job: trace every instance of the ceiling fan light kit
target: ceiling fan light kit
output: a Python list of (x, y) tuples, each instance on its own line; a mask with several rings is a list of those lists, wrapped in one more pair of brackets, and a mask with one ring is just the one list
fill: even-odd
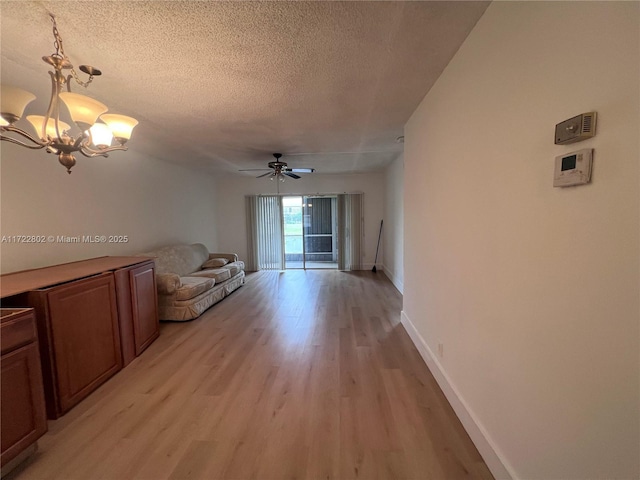
[[(0, 140), (11, 142), (30, 149), (40, 149), (45, 148), (47, 152), (58, 155), (59, 162), (71, 173), (71, 168), (77, 163), (73, 153), (78, 152), (87, 157), (108, 156), (109, 152), (117, 150), (127, 150), (125, 144), (131, 137), (132, 130), (138, 123), (136, 119), (123, 115), (105, 114), (108, 109), (106, 105), (90, 97), (71, 92), (71, 78), (85, 88), (90, 84), (95, 76), (101, 75), (101, 71), (92, 66), (82, 65), (78, 69), (89, 75), (88, 82), (82, 82), (64, 51), (62, 39), (58, 31), (55, 17), (50, 13), (53, 29), (55, 53), (41, 58), (54, 69), (50, 71), (52, 90), (48, 108), (44, 116), (30, 115), (26, 118), (36, 131), (36, 136), (14, 125), (22, 116), (27, 105), (36, 98), (33, 94), (19, 88), (7, 85), (0, 86)], [(66, 106), (72, 120), (81, 132), (74, 137), (70, 135), (71, 126), (60, 119), (60, 107), (61, 101)], [(29, 143), (4, 134), (11, 133), (25, 138)], [(71, 75), (65, 76), (62, 72), (70, 68)], [(118, 144), (111, 146), (113, 138)], [(63, 91), (65, 84), (67, 91)]]
[[(273, 155), (276, 160), (268, 163), (268, 169), (272, 170), (255, 178), (262, 178), (268, 176), (270, 180), (274, 181), (277, 180), (281, 182), (285, 182), (287, 176), (296, 180), (302, 178), (296, 173), (312, 173), (316, 170), (313, 168), (288, 168), (288, 163), (279, 160), (283, 155), (280, 153), (274, 153)], [(238, 171), (258, 171), (267, 170), (267, 169), (244, 169)]]

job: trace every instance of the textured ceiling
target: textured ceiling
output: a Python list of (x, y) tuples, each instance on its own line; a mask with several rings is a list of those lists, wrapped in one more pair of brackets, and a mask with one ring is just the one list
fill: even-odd
[(38, 96), (26, 113), (44, 113), (50, 89), (48, 67), (40, 58), (55, 52), (48, 12), (55, 13), (66, 53), (74, 65), (90, 64), (104, 72), (86, 90), (74, 84), (73, 90), (104, 101), (112, 112), (131, 115), (140, 121), (129, 144), (131, 149), (170, 161), (214, 171), (264, 167), (274, 152), (283, 152), (290, 167), (314, 167), (321, 173), (377, 171), (394, 159), (403, 148), (395, 139), (403, 133), (403, 126), (485, 10), (489, 2), (470, 1), (426, 2), (316, 2), (112, 1), (46, 1), (34, 2), (1, 0), (1, 82), (23, 87)]

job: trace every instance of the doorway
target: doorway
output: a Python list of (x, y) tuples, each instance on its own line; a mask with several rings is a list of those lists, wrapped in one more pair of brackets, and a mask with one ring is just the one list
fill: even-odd
[(284, 232), (284, 243), (285, 269), (337, 269), (337, 204), (335, 196), (282, 196), (282, 209)]

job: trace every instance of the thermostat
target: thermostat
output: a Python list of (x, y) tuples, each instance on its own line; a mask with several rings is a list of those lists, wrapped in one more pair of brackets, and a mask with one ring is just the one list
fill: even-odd
[(555, 157), (554, 187), (566, 187), (576, 185), (585, 184), (589, 182), (591, 178), (591, 173), (593, 149), (582, 149), (582, 150)]

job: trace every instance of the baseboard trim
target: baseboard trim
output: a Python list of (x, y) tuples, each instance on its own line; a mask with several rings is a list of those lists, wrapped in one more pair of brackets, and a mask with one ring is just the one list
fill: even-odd
[(495, 478), (501, 480), (510, 480), (518, 478), (497, 448), (482, 425), (477, 419), (456, 388), (427, 344), (404, 311), (401, 311), (401, 322), (421, 356), (429, 368), (453, 409)]
[(382, 269), (387, 277), (389, 278), (396, 288), (400, 293), (403, 293), (403, 282), (399, 280), (396, 276), (392, 274), (390, 269), (388, 269), (383, 263)]

